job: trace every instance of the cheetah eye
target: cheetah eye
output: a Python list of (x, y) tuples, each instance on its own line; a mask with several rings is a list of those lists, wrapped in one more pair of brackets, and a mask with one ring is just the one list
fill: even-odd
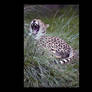
[(33, 20), (31, 24), (31, 27), (34, 35), (38, 33), (40, 27), (37, 21)]

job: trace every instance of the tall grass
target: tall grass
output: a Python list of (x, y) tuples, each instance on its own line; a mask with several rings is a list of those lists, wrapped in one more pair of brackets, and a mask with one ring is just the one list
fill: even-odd
[[(79, 87), (79, 60), (77, 59), (74, 60), (70, 63), (63, 65), (59, 64), (57, 60), (53, 57), (48, 57), (51, 55), (46, 51), (45, 51), (41, 48), (37, 48), (36, 44), (30, 35), (29, 37), (28, 34), (29, 22), (34, 18), (39, 18), (46, 23), (50, 24), (50, 26), (47, 31), (47, 35), (50, 36), (57, 36), (63, 39), (69, 44), (76, 50), (78, 51), (79, 49), (79, 15), (77, 11), (72, 7), (75, 7), (71, 5), (57, 10), (57, 11), (50, 15), (51, 11), (52, 13), (51, 9), (49, 9), (41, 5), (33, 5), (35, 6), (31, 6), (31, 10), (24, 12), (24, 48), (24, 87)], [(42, 11), (44, 10), (45, 12)], [(42, 53), (45, 52), (44, 54)], [(55, 61), (57, 62), (54, 62)]]

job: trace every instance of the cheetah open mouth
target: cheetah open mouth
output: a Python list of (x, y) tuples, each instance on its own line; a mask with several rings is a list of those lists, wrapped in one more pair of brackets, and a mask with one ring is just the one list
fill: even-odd
[(33, 31), (32, 33), (34, 34), (34, 35), (38, 33), (40, 26), (38, 24), (34, 23), (33, 24), (32, 22), (31, 27)]

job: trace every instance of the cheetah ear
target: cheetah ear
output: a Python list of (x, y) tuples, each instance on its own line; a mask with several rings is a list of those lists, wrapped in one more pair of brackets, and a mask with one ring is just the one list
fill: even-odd
[(46, 28), (50, 27), (49, 26), (49, 24), (46, 24)]

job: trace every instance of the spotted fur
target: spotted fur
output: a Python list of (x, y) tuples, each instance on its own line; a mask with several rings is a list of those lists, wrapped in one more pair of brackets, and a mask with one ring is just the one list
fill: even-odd
[[(38, 44), (44, 48), (45, 49), (46, 49), (54, 55), (55, 57), (60, 59), (60, 63), (63, 64), (71, 61), (74, 57), (74, 51), (70, 45), (69, 45), (63, 40), (58, 37), (52, 36), (46, 36), (46, 30), (49, 26), (49, 24), (47, 24), (43, 23), (40, 19), (36, 19), (32, 20), (32, 21), (30, 25), (30, 32), (33, 37), (38, 43)], [(32, 26), (33, 25), (35, 26)]]

